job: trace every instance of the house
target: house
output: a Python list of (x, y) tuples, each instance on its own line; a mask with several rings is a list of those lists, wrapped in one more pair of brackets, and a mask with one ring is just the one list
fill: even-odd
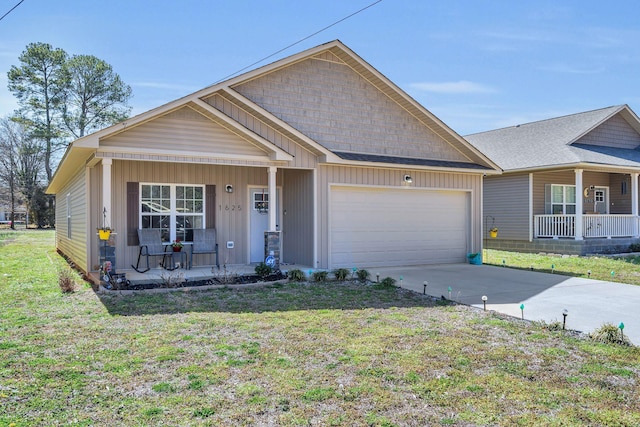
[[(242, 265), (264, 261), (266, 253), (274, 252), (280, 262), (325, 269), (464, 262), (468, 253), (482, 250), (482, 177), (500, 172), (493, 162), (342, 43), (334, 40), (214, 85), (77, 140), (69, 146), (47, 190), (56, 196), (56, 243), (58, 250), (87, 272), (97, 271), (102, 254), (111, 254), (120, 272), (128, 270), (138, 256), (137, 228), (160, 228), (165, 243), (178, 239), (189, 242), (194, 228), (216, 228), (221, 263)], [(104, 223), (116, 231), (104, 249), (98, 239), (95, 229)], [(210, 258), (195, 258), (193, 266), (211, 263)]]
[[(640, 119), (626, 104), (465, 136), (467, 140), (484, 153), (504, 170), (501, 176), (486, 176), (484, 188), (484, 218), (486, 247), (529, 252), (548, 252), (569, 254), (612, 253), (628, 251), (630, 245), (639, 242), (638, 177), (640, 170)], [(498, 236), (494, 239), (488, 236), (488, 229), (498, 227)]]

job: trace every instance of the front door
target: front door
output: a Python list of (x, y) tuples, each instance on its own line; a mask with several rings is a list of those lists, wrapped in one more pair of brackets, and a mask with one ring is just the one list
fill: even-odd
[[(264, 262), (265, 258), (264, 249), (264, 232), (268, 230), (269, 224), (269, 210), (273, 207), (269, 200), (268, 188), (250, 188), (250, 263)], [(276, 231), (280, 231), (280, 222), (281, 192), (279, 187), (276, 193), (277, 198), (276, 205)]]
[(596, 187), (594, 191), (594, 211), (599, 214), (609, 214), (608, 205), (608, 196), (606, 187)]

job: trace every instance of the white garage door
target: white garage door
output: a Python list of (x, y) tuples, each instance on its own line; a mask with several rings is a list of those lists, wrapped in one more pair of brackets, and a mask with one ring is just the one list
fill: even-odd
[(330, 238), (331, 268), (359, 268), (381, 266), (396, 266), (464, 262), (469, 248), (469, 197), (467, 192), (406, 189), (388, 189), (333, 186), (331, 190)]

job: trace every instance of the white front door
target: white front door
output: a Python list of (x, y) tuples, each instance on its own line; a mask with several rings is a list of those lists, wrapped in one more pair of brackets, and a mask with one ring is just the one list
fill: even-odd
[(594, 191), (594, 211), (600, 214), (609, 214), (608, 205), (608, 192), (606, 187), (596, 187)]
[[(269, 230), (269, 209), (273, 208), (269, 200), (268, 188), (250, 188), (250, 263), (264, 262), (265, 258), (264, 249), (264, 232)], [(277, 198), (276, 205), (276, 231), (281, 231), (280, 224), (281, 192), (279, 187), (276, 194)]]

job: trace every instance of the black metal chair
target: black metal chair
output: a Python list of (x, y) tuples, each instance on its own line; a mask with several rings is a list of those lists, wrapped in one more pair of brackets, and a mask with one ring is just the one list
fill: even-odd
[(219, 269), (219, 262), (218, 245), (216, 241), (216, 229), (193, 229), (193, 241), (191, 247), (191, 251), (189, 259), (189, 268), (191, 268), (194, 254), (216, 254), (216, 265)]
[[(132, 268), (139, 273), (144, 273), (150, 270), (149, 257), (154, 256), (162, 256), (161, 266), (170, 271), (175, 269), (173, 265), (173, 253), (169, 245), (163, 245), (160, 230), (158, 229), (137, 229), (140, 247), (136, 266), (132, 265)], [(146, 269), (142, 270), (139, 269), (140, 260), (142, 256), (146, 256)], [(169, 259), (169, 267), (167, 267), (167, 256)]]

